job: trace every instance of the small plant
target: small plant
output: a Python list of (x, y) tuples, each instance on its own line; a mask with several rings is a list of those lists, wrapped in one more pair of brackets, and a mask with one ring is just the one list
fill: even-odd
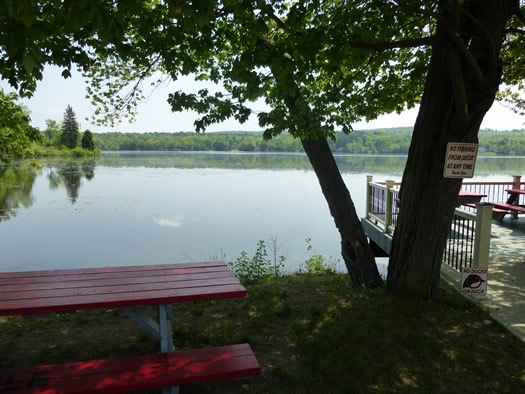
[(311, 238), (307, 237), (305, 240), (307, 246), (307, 250), (313, 254), (301, 265), (300, 271), (311, 273), (330, 273), (335, 272), (335, 264), (327, 262), (325, 257), (321, 255), (315, 253), (315, 249), (313, 247)]
[(238, 277), (243, 284), (252, 284), (267, 278), (282, 275), (285, 260), (286, 260), (284, 256), (278, 256), (273, 262), (269, 259), (265, 241), (259, 239), (254, 257), (250, 257), (247, 252), (243, 251), (241, 252), (239, 257), (229, 264), (236, 277)]

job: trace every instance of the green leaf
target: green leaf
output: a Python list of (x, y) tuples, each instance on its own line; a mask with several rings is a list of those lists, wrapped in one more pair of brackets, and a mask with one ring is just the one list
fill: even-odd
[(23, 57), (23, 66), (25, 70), (28, 74), (31, 74), (33, 70), (37, 65), (32, 55), (28, 54), (25, 54)]

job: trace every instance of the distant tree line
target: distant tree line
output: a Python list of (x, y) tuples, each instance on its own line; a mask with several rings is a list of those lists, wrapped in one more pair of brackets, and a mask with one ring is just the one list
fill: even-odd
[[(230, 151), (253, 152), (303, 152), (300, 141), (287, 134), (282, 134), (268, 141), (262, 139), (262, 132), (233, 132), (201, 133), (129, 133), (111, 132), (94, 134), (95, 146), (102, 150), (117, 151), (121, 150), (136, 151)], [(355, 131), (349, 134), (338, 133), (336, 139), (329, 142), (333, 152), (340, 153), (365, 154), (407, 154), (412, 132), (412, 128), (392, 128), (362, 131)], [(482, 130), (479, 136), (481, 152), (503, 155), (525, 155), (525, 130), (502, 131)]]

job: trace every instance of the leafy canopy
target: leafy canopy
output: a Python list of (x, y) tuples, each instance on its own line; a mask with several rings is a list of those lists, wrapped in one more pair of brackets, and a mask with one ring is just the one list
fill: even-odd
[[(176, 91), (170, 95), (169, 101), (174, 111), (195, 110), (201, 115), (195, 125), (199, 132), (209, 125), (232, 117), (243, 123), (255, 112), (267, 138), (286, 130), (296, 137), (333, 137), (337, 128), (349, 133), (353, 122), (414, 106), (420, 99), (430, 52), (438, 1), (419, 1), (417, 12), (409, 11), (398, 1), (370, 0), (343, 1), (223, 0), (141, 0), (80, 2), (53, 0), (4, 0), (0, 6), (0, 75), (25, 94), (32, 93), (46, 63), (62, 66), (66, 78), (75, 62), (92, 81), (87, 95), (98, 108), (96, 116), (100, 122), (113, 123), (120, 115), (132, 113), (142, 97), (142, 86), (148, 77), (154, 77), (157, 85), (167, 78), (175, 80), (185, 74), (217, 84), (217, 91), (202, 89), (196, 93)], [(508, 33), (504, 58), (514, 66), (505, 68), (504, 82), (515, 85), (523, 81), (523, 34)], [(258, 112), (252, 108), (254, 100), (263, 98), (271, 110)]]
[(7, 94), (0, 88), (0, 162), (8, 162), (14, 158), (26, 156), (30, 153), (31, 144), (36, 141), (41, 141), (41, 136), (37, 129), (33, 128), (30, 123), (30, 118), (27, 110), (17, 103), (17, 95), (13, 93)]

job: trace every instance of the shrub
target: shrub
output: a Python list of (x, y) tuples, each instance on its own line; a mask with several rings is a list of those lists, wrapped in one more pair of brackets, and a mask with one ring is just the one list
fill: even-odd
[(328, 262), (325, 257), (316, 253), (313, 247), (311, 238), (307, 237), (305, 240), (307, 246), (307, 250), (313, 254), (301, 265), (300, 271), (310, 273), (331, 273), (336, 272), (335, 265), (331, 259)]
[(256, 251), (253, 257), (250, 257), (247, 252), (242, 251), (237, 259), (229, 263), (229, 265), (237, 278), (244, 284), (249, 284), (257, 282), (267, 278), (282, 275), (285, 261), (286, 260), (284, 256), (280, 256), (273, 262), (268, 258), (268, 254), (266, 244), (263, 240), (258, 240)]

